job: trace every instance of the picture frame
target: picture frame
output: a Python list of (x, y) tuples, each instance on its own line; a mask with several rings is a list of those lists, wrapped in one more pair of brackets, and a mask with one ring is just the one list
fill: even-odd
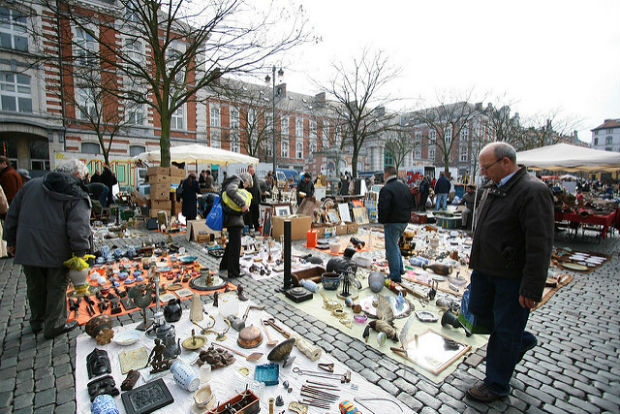
[(274, 215), (277, 216), (287, 216), (291, 215), (291, 210), (289, 205), (284, 205), (286, 206), (275, 206), (274, 209)]
[(348, 203), (341, 203), (339, 204), (338, 205), (338, 210), (340, 217), (343, 222), (352, 222), (352, 221), (349, 209)]
[(407, 354), (406, 358), (423, 368), (436, 375), (440, 374), (443, 370), (471, 349), (471, 345), (465, 344), (450, 338), (431, 329), (429, 329), (418, 335), (407, 343)]
[(329, 220), (330, 224), (337, 224), (341, 222), (340, 217), (338, 213), (339, 212), (334, 209), (331, 209), (327, 211), (327, 216)]
[(267, 237), (271, 235), (271, 225), (272, 209), (267, 209), (264, 211), (264, 215), (262, 223), (262, 236), (263, 236)]
[(353, 213), (355, 221), (358, 225), (370, 224), (369, 223), (368, 212), (366, 208), (364, 207), (354, 207), (353, 209)]

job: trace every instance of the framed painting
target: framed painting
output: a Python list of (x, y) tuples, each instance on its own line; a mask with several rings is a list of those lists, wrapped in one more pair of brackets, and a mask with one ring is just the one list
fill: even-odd
[(277, 216), (287, 216), (291, 215), (291, 211), (290, 206), (286, 205), (287, 206), (278, 206), (274, 207), (274, 215)]
[(342, 203), (338, 204), (338, 210), (340, 217), (343, 222), (352, 222), (351, 218), (348, 203)]
[(369, 224), (368, 212), (366, 208), (364, 207), (354, 207), (353, 209), (353, 213), (355, 221), (358, 225)]

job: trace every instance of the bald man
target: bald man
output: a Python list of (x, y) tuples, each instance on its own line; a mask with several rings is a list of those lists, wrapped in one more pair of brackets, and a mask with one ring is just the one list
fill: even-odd
[(541, 300), (547, 276), (553, 242), (554, 218), (552, 194), (546, 185), (535, 177), (527, 173), (526, 168), (518, 165), (514, 148), (507, 143), (495, 142), (484, 147), (478, 156), (481, 174), (490, 180), (485, 187), (477, 214), (469, 267), (473, 270), (471, 279), (469, 309), (476, 316), (476, 324), (489, 329), (490, 335), (487, 350), (485, 379), (470, 388), (467, 392), (468, 398), (487, 403), (508, 396), (510, 389), (509, 382), (516, 365), (527, 351), (535, 347), (537, 343), (536, 337), (525, 329), (530, 312)]

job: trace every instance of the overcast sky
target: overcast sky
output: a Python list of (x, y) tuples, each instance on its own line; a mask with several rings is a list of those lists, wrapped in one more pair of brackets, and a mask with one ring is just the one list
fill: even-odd
[[(323, 40), (317, 45), (305, 45), (284, 57), (285, 81), (289, 90), (311, 94), (319, 92), (309, 77), (325, 83), (331, 76), (330, 63), (335, 60), (349, 61), (365, 47), (386, 51), (394, 65), (402, 67), (402, 74), (391, 83), (392, 95), (401, 98), (423, 98), (431, 105), (437, 91), (453, 91), (460, 93), (471, 89), (486, 102), (497, 96), (505, 96), (504, 100), (524, 117), (560, 111), (561, 117), (579, 119), (579, 137), (586, 142), (591, 140), (590, 130), (609, 118), (620, 118), (620, 0), (523, 0), (519, 1), (475, 0), (411, 0), (407, 1), (329, 0), (309, 0), (302, 3), (317, 33)], [(398, 105), (414, 108), (421, 105), (421, 101), (411, 100)]]

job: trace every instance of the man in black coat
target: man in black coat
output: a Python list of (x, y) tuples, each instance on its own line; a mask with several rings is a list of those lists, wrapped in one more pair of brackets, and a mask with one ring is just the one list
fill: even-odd
[(109, 165), (105, 165), (102, 173), (100, 177), (99, 181), (107, 186), (109, 191), (108, 196), (107, 205), (113, 204), (114, 200), (112, 187), (118, 183), (117, 178), (111, 170)]
[(248, 167), (248, 172), (252, 178), (253, 184), (250, 188), (246, 189), (252, 194), (252, 200), (250, 205), (249, 214), (244, 215), (244, 223), (255, 230), (258, 230), (259, 226), (259, 207), (261, 199), (261, 193), (259, 180), (255, 176), (255, 166), (250, 164)]
[(297, 205), (300, 205), (304, 198), (310, 198), (314, 197), (315, 188), (314, 187), (314, 183), (312, 182), (312, 178), (311, 173), (305, 172), (303, 178), (300, 182), (297, 188)]
[(384, 167), (385, 184), (379, 193), (378, 208), (378, 221), (384, 225), (384, 232), (386, 255), (389, 266), (389, 278), (395, 282), (401, 282), (401, 275), (404, 274), (404, 268), (402, 262), (402, 256), (398, 245), (398, 241), (406, 228), (411, 216), (411, 211), (414, 205), (413, 198), (407, 185), (397, 179), (397, 174), (396, 169), (392, 166)]
[(197, 211), (197, 196), (200, 192), (199, 184), (194, 173), (189, 173), (187, 178), (181, 181), (176, 191), (176, 197), (179, 202), (182, 198), (182, 213), (187, 221), (196, 219)]
[(430, 183), (427, 177), (423, 176), (422, 177), (419, 187), (420, 195), (420, 211), (426, 211), (426, 204), (430, 190)]
[(435, 185), (434, 191), (436, 196), (436, 200), (435, 211), (439, 210), (441, 205), (441, 210), (447, 210), (447, 201), (451, 186), (450, 182), (443, 171), (440, 174), (440, 176)]

